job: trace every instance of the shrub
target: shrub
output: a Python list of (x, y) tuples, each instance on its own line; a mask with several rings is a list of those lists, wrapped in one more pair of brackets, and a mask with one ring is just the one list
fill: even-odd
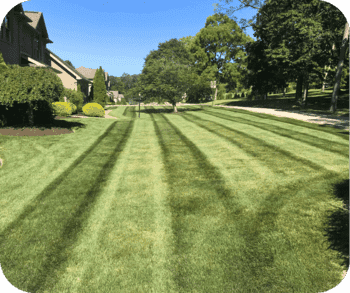
[(121, 105), (127, 105), (125, 98), (122, 98), (121, 101)]
[(104, 117), (105, 115), (105, 113), (104, 109), (100, 104), (96, 103), (87, 103), (82, 109), (85, 115), (89, 116), (98, 117)]
[(77, 113), (77, 106), (74, 104), (73, 103), (69, 103), (72, 108), (72, 113)]
[(68, 116), (72, 114), (73, 112), (73, 108), (74, 104), (66, 102), (55, 102), (53, 103), (52, 103), (54, 111), (54, 114), (60, 116)]
[[(21, 112), (23, 116), (23, 109), (28, 108), (25, 112), (28, 119), (22, 117), (22, 120), (31, 123), (42, 123), (51, 122), (53, 118), (53, 113), (52, 102), (58, 101), (64, 89), (61, 79), (50, 69), (43, 68), (23, 67), (16, 65), (9, 65), (7, 70), (0, 73), (0, 104), (4, 110), (2, 115), (8, 126), (10, 121), (15, 121), (9, 116), (18, 116)], [(18, 108), (18, 114), (16, 112)]]
[[(80, 91), (81, 92), (77, 91), (71, 89), (65, 88), (63, 94), (63, 96), (67, 97), (67, 102), (69, 102), (75, 105), (77, 109), (76, 111), (82, 111), (82, 107), (84, 102), (84, 94)], [(61, 102), (65, 101), (61, 99), (60, 101), (63, 101)]]

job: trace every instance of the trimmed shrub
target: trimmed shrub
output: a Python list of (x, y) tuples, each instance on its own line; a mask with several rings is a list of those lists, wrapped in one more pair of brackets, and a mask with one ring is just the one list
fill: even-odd
[(56, 102), (52, 103), (54, 110), (54, 114), (60, 116), (70, 116), (73, 112), (73, 108), (74, 104), (66, 102)]
[(103, 107), (100, 104), (96, 103), (87, 103), (82, 109), (85, 115), (88, 116), (99, 117), (103, 117), (105, 116), (105, 112)]
[(53, 119), (53, 113), (52, 102), (58, 101), (64, 89), (61, 79), (50, 69), (43, 68), (23, 67), (16, 65), (12, 65), (7, 67), (9, 69), (0, 73), (0, 105), (2, 109), (2, 117), (3, 123), (6, 119), (6, 125), (11, 125), (10, 122), (18, 123), (19, 120), (14, 118), (23, 115), (23, 109), (28, 108), (25, 112), (28, 119), (22, 117), (21, 121), (28, 121), (23, 123), (37, 124), (50, 123)]

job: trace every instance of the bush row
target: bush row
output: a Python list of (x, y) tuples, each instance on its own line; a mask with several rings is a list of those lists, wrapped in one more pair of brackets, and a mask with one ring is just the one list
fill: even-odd
[[(73, 103), (67, 102), (55, 102), (53, 103), (52, 103), (54, 110), (54, 114), (60, 116), (69, 116), (75, 113), (77, 113), (77, 108)], [(89, 103), (85, 105), (82, 108), (83, 113), (87, 116), (98, 117), (103, 117), (105, 116), (105, 112), (101, 105), (97, 103)]]

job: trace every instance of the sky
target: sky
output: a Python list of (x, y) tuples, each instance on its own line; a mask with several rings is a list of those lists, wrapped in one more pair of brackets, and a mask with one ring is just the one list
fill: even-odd
[[(224, 5), (224, 1), (214, 0), (178, 0), (174, 1), (146, 0), (63, 0), (30, 0), (22, 3), (23, 9), (27, 11), (39, 11), (43, 13), (44, 19), (51, 44), (47, 44), (47, 48), (64, 60), (70, 60), (76, 69), (81, 66), (95, 69), (101, 66), (109, 75), (120, 76), (124, 73), (133, 74), (141, 74), (144, 64), (144, 60), (151, 50), (157, 50), (159, 44), (174, 38), (180, 38), (188, 36), (194, 36), (204, 27), (207, 17), (214, 14), (214, 3), (219, 3), (225, 7), (238, 6), (240, 1), (234, 0), (228, 5)], [(240, 18), (251, 18), (257, 11), (253, 9), (245, 9), (234, 15)], [(20, 2), (19, 0), (7, 0), (7, 11)], [(253, 31), (250, 27), (245, 32), (254, 39)], [(1, 7), (5, 4), (0, 4), (0, 18), (5, 16)], [(331, 0), (335, 3), (343, 0)]]

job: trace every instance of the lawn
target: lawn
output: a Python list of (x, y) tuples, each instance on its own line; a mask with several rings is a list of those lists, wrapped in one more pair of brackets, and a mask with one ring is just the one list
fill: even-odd
[(75, 133), (52, 136), (0, 136), (0, 156), (5, 161), (0, 171), (0, 251), (0, 263), (5, 276), (15, 287), (28, 292), (271, 292), (324, 292), (338, 285), (348, 264), (348, 226), (348, 213), (343, 207), (349, 195), (349, 135), (341, 130), (295, 120), (240, 110), (194, 106), (178, 107), (179, 114), (171, 113), (172, 107), (141, 107), (140, 119), (137, 107), (124, 107), (120, 106), (109, 113), (118, 120), (95, 118), (65, 118), (66, 124), (72, 124)]

